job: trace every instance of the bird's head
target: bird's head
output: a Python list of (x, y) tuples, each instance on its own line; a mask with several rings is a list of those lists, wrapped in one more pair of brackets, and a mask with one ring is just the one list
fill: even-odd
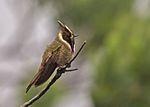
[(77, 35), (75, 35), (71, 29), (68, 28), (70, 27), (68, 27), (60, 21), (58, 19), (59, 26), (60, 24), (60, 29), (58, 33), (58, 37), (64, 42), (71, 47), (72, 52), (74, 52), (75, 48), (75, 37), (79, 36)]

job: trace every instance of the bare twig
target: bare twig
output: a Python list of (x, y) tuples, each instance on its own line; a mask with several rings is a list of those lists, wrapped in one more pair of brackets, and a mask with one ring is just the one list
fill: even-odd
[(46, 87), (44, 89), (31, 99), (23, 104), (23, 105), (20, 106), (23, 107), (29, 107), (31, 105), (45, 94), (56, 81), (60, 78), (63, 73), (68, 72), (74, 71), (78, 69), (72, 69), (68, 70), (65, 68), (69, 68), (71, 64), (75, 59), (81, 51), (86, 43), (86, 42), (85, 40), (79, 50), (69, 63), (65, 64), (67, 65), (63, 67), (57, 69), (57, 73), (56, 74)]

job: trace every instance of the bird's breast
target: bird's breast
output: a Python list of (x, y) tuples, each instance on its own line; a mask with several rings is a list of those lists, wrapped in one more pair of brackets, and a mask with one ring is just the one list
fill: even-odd
[(59, 53), (57, 63), (59, 66), (63, 66), (70, 61), (73, 55), (72, 51), (68, 48), (66, 46), (62, 45)]

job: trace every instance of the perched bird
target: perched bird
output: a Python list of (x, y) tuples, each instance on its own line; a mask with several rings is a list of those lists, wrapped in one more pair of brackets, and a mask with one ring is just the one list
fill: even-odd
[(63, 66), (69, 62), (73, 56), (73, 55), (75, 51), (75, 37), (77, 37), (68, 27), (58, 20), (59, 25), (59, 29), (55, 39), (52, 43), (48, 45), (42, 57), (42, 61), (40, 65), (39, 69), (37, 73), (33, 78), (29, 84), (26, 90), (26, 94), (28, 92), (32, 85), (34, 85), (36, 87), (42, 84), (49, 79), (49, 78), (55, 70), (57, 68)]

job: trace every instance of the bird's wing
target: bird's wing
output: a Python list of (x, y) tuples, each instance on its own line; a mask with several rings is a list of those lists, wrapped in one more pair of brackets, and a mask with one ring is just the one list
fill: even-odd
[[(42, 62), (37, 73), (31, 81), (27, 88), (26, 89), (26, 94), (34, 83), (35, 86), (38, 86), (45, 82), (52, 74), (56, 68), (57, 67), (57, 63), (56, 62), (58, 58), (58, 52), (61, 46), (59, 45), (56, 46), (58, 47), (50, 47), (50, 48), (48, 47), (44, 53), (43, 57), (42, 58)], [(55, 46), (54, 44), (53, 46)], [(52, 50), (49, 50), (50, 49)]]

